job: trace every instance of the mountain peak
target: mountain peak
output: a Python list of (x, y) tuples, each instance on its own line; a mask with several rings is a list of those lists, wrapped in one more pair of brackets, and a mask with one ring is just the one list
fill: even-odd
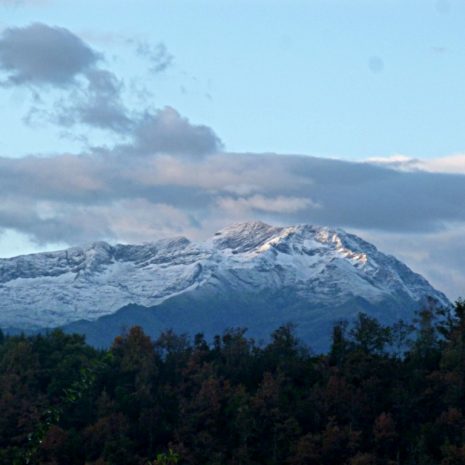
[[(64, 325), (83, 318), (91, 321), (113, 314), (130, 303), (152, 308), (182, 296), (206, 296), (213, 307), (218, 298), (232, 302), (239, 296), (254, 325), (254, 308), (263, 308), (271, 295), (278, 300), (272, 304), (279, 313), (272, 318), (286, 323), (298, 306), (302, 318), (314, 318), (306, 312), (316, 311), (317, 319), (329, 320), (353, 314), (355, 308), (369, 310), (387, 317), (394, 307), (402, 318), (402, 312), (409, 312), (429, 296), (444, 305), (448, 304), (447, 297), (430, 286), (426, 280), (393, 257), (384, 254), (360, 238), (341, 230), (309, 225), (277, 227), (258, 221), (232, 224), (219, 231), (205, 243), (193, 242), (181, 237), (166, 239), (143, 245), (110, 245), (104, 242), (95, 242), (85, 247), (0, 260), (0, 327), (37, 328)], [(188, 318), (191, 307), (196, 307), (196, 298), (179, 318)], [(235, 321), (223, 315), (229, 326), (240, 325), (242, 320)], [(349, 314), (334, 313), (333, 307), (342, 308)]]

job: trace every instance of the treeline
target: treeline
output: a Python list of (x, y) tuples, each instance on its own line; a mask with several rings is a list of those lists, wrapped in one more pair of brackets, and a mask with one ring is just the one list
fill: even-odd
[(334, 327), (330, 352), (325, 355), (315, 355), (296, 338), (290, 325), (276, 330), (265, 347), (248, 338), (245, 330), (231, 330), (207, 343), (201, 334), (193, 339), (167, 332), (153, 342), (138, 326), (117, 339), (108, 351), (99, 351), (87, 345), (82, 337), (56, 331), (46, 335), (9, 337), (0, 333), (0, 465), (38, 464), (75, 465), (145, 465), (149, 464), (236, 465), (360, 465), (465, 464), (465, 302), (459, 301), (452, 314), (431, 309), (420, 312), (412, 326), (401, 322), (391, 327), (385, 327), (366, 315), (360, 314), (354, 324), (339, 323)]

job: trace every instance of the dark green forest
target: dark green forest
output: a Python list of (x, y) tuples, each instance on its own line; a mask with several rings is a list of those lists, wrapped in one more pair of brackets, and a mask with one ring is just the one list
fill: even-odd
[(340, 322), (334, 326), (330, 351), (323, 355), (314, 353), (296, 338), (291, 325), (278, 328), (265, 345), (251, 340), (244, 329), (229, 330), (208, 343), (201, 334), (191, 338), (166, 332), (153, 342), (138, 326), (117, 338), (109, 350), (97, 350), (86, 344), (83, 337), (56, 331), (36, 336), (7, 336), (0, 332), (0, 465), (44, 464), (71, 465), (171, 465), (316, 465), (465, 464), (465, 301), (458, 301), (452, 312), (431, 308), (419, 312), (411, 325), (402, 321), (388, 328), (363, 313), (351, 324)]

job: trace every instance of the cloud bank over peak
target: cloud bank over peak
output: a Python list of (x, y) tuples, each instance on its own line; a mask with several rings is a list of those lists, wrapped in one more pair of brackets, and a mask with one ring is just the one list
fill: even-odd
[[(169, 205), (191, 218), (193, 224), (199, 225), (199, 234), (207, 231), (209, 222), (219, 215), (226, 223), (242, 215), (259, 217), (280, 223), (311, 222), (353, 228), (399, 232), (425, 233), (444, 229), (446, 224), (465, 221), (464, 203), (456, 200), (465, 198), (465, 176), (423, 172), (402, 172), (365, 163), (355, 163), (311, 157), (286, 155), (225, 154), (220, 153), (199, 157), (179, 157), (174, 151), (170, 154), (154, 150), (145, 152), (142, 157), (120, 152), (97, 152), (86, 155), (34, 156), (18, 159), (0, 158), (0, 195), (5, 201), (1, 211), (16, 210), (27, 216), (35, 210), (38, 224), (44, 219), (36, 208), (45, 203), (56, 205), (58, 214), (51, 207), (46, 218), (66, 223), (72, 216), (75, 208), (110, 208), (115, 202), (143, 200), (155, 204)], [(109, 223), (99, 231), (93, 231), (94, 237), (87, 236), (88, 228), (84, 225), (75, 229), (72, 240), (104, 238), (106, 234), (115, 239), (130, 241)], [(43, 235), (32, 228), (28, 231), (40, 241), (47, 241), (47, 234)], [(19, 206), (25, 202), (31, 207), (23, 213)], [(157, 231), (152, 231), (146, 239), (157, 236)], [(129, 222), (131, 215), (130, 208), (127, 212)], [(63, 241), (71, 240), (64, 235)]]
[[(216, 153), (190, 157), (145, 150), (141, 156), (125, 153), (120, 147), (119, 151), (100, 151), (78, 155), (33, 156), (17, 159), (0, 158), (0, 230), (14, 230), (29, 237), (42, 246), (51, 243), (79, 244), (100, 239), (127, 242), (143, 242), (173, 235), (186, 235), (192, 238), (204, 238), (220, 228), (237, 221), (258, 219), (275, 224), (310, 223), (341, 227), (358, 232), (386, 250), (402, 257), (417, 270), (430, 277), (437, 286), (446, 290), (446, 283), (442, 286), (439, 272), (431, 267), (432, 251), (423, 249), (440, 239), (441, 251), (451, 247), (444, 256), (453, 257), (458, 233), (450, 236), (450, 231), (463, 231), (465, 227), (465, 175), (416, 171), (400, 171), (371, 164), (293, 155)], [(448, 260), (451, 270), (465, 281), (464, 265)], [(454, 298), (461, 293), (456, 286)], [(447, 242), (448, 236), (456, 239)]]

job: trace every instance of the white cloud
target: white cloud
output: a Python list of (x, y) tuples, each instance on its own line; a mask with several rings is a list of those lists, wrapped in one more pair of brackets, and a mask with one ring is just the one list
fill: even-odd
[(444, 157), (428, 160), (422, 160), (418, 166), (423, 170), (432, 172), (441, 173), (461, 174), (465, 174), (465, 154), (457, 154)]
[(449, 156), (427, 159), (419, 159), (401, 155), (395, 155), (387, 157), (374, 157), (367, 159), (367, 162), (405, 171), (422, 171), (436, 173), (465, 174), (465, 154), (454, 154)]

